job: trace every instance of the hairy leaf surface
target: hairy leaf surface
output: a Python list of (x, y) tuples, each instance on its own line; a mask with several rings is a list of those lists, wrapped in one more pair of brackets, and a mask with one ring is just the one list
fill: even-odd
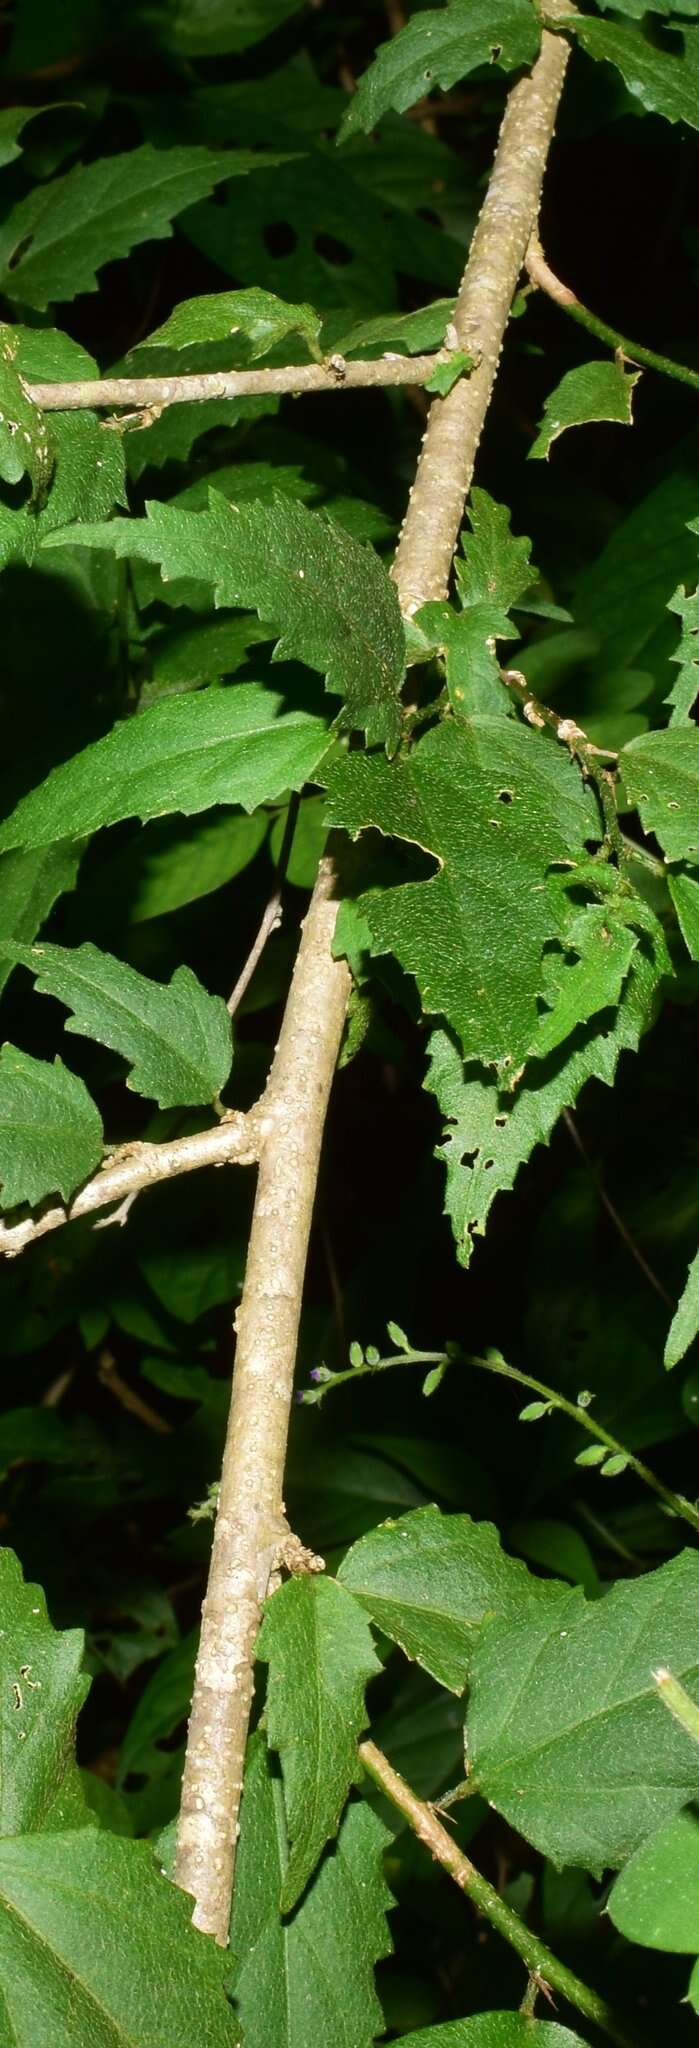
[(284, 158), (245, 151), (214, 152), (194, 147), (158, 151), (146, 142), (137, 149), (76, 166), (57, 179), (36, 186), (21, 200), (0, 229), (0, 287), (11, 300), (43, 311), (52, 300), (65, 301), (96, 288), (98, 271), (106, 262), (125, 255), (140, 242), (169, 237), (172, 219), (223, 181)]
[(214, 687), (191, 696), (169, 699), (119, 725), (72, 760), (55, 768), (46, 780), (20, 802), (0, 830), (0, 848), (47, 845), (70, 834), (86, 834), (130, 816), (146, 819), (178, 811), (191, 815), (220, 803), (238, 803), (249, 812), (288, 789), (300, 787), (313, 773), (329, 742), (323, 720), (301, 712), (283, 712), (281, 697), (257, 684), (244, 684), (223, 690)]
[(300, 1576), (284, 1585), (268, 1604), (258, 1645), (258, 1656), (269, 1665), (266, 1718), (268, 1742), (281, 1756), (290, 1850), (281, 1901), (284, 1912), (294, 1908), (315, 1868), (326, 1842), (336, 1834), (342, 1809), (357, 1771), (357, 1742), (368, 1718), (363, 1696), (367, 1682), (382, 1668), (373, 1646), (370, 1626), (356, 1601), (334, 1579)]
[(320, 316), (311, 305), (289, 305), (274, 294), (251, 286), (247, 290), (201, 295), (178, 304), (164, 324), (138, 344), (133, 355), (163, 348), (183, 350), (196, 344), (219, 341), (242, 336), (250, 345), (251, 360), (257, 360), (290, 334), (300, 334), (311, 355), (319, 355)]
[[(146, 520), (115, 520), (103, 526), (84, 526), (80, 537), (82, 546), (113, 549), (116, 553), (158, 563), (165, 582), (194, 576), (214, 587), (216, 604), (250, 607), (279, 635), (276, 659), (297, 659), (326, 675), (328, 689), (346, 699), (341, 722), (364, 728), (370, 741), (384, 741), (394, 749), (401, 734), (400, 690), (405, 666), (404, 635), (396, 590), (378, 557), (331, 520), (290, 499), (232, 504), (212, 489), (207, 510), (195, 513), (156, 502), (148, 504)], [(52, 546), (74, 536), (53, 536)]]
[(699, 1943), (699, 1815), (693, 1808), (682, 1813), (647, 1838), (629, 1861), (613, 1885), (606, 1909), (615, 1926), (632, 1941), (657, 1949), (695, 1954)]
[(517, 1613), (546, 1601), (552, 1591), (550, 1583), (535, 1578), (520, 1561), (507, 1557), (493, 1524), (473, 1522), (467, 1515), (444, 1515), (436, 1506), (428, 1506), (378, 1526), (353, 1545), (340, 1567), (338, 1578), (367, 1610), (376, 1624), (441, 1684), (458, 1693), (464, 1689), (478, 1631), (496, 1613)]
[(0, 953), (34, 973), (37, 991), (55, 997), (72, 1011), (65, 1029), (96, 1040), (122, 1055), (132, 1066), (126, 1085), (144, 1096), (152, 1096), (161, 1108), (211, 1103), (224, 1087), (230, 1072), (232, 1053), (230, 1021), (224, 1000), (206, 992), (192, 971), (184, 965), (177, 968), (168, 987), (147, 978), (123, 962), (89, 943), (73, 949), (43, 944), (25, 947), (0, 943)]
[(638, 809), (645, 831), (655, 833), (668, 860), (699, 858), (699, 729), (673, 726), (668, 729), (646, 733), (629, 742), (619, 758), (629, 799)]
[(684, 49), (658, 47), (639, 27), (581, 16), (566, 20), (565, 27), (574, 31), (581, 45), (593, 59), (614, 65), (621, 73), (630, 92), (639, 99), (647, 110), (661, 115), (671, 121), (683, 121), (695, 128), (699, 127), (699, 28), (682, 23)]
[(449, 7), (420, 13), (389, 41), (381, 45), (372, 63), (360, 80), (341, 127), (341, 140), (359, 129), (371, 130), (390, 107), (401, 112), (439, 86), (446, 91), (479, 66), (495, 63), (505, 70), (533, 63), (538, 51), (539, 29), (529, 0), (451, 0)]
[(0, 1606), (3, 1614), (0, 1644), (0, 1832), (2, 1838), (69, 1828), (84, 1821), (86, 1812), (74, 1756), (75, 1723), (90, 1686), (82, 1668), (84, 1640), (81, 1630), (57, 1632), (49, 1621), (44, 1593), (39, 1586), (26, 1583), (18, 1560), (9, 1548), (0, 1549)]
[(337, 1840), (293, 1915), (282, 1919), (279, 1903), (287, 1868), (287, 1836), (281, 1781), (273, 1775), (264, 1739), (259, 1732), (249, 1742), (231, 1931), (234, 1989), (245, 2036), (259, 2048), (325, 2048), (330, 2040), (340, 2048), (369, 2048), (384, 2021), (373, 1987), (373, 1965), (391, 1947), (384, 1915), (392, 1903), (382, 1872), (382, 1856), (389, 1834), (364, 1801), (351, 1804), (344, 1815)]
[(192, 2048), (193, 2041), (206, 2041), (209, 2048), (233, 2048), (240, 2035), (224, 1988), (229, 1966), (225, 1954), (191, 1926), (191, 1902), (157, 1871), (151, 1845), (119, 1838), (103, 1829), (83, 1828), (68, 1833), (24, 1836), (0, 1843), (0, 1979), (8, 2048), (110, 2048), (182, 2048)]
[(554, 1597), (520, 1618), (496, 1618), (474, 1648), (467, 1724), (468, 1751), (474, 1783), (514, 1827), (557, 1865), (581, 1865), (598, 1877), (604, 1868), (622, 1866), (649, 1833), (699, 1793), (699, 1749), (662, 1706), (652, 1677), (654, 1667), (667, 1664), (694, 1695), (699, 1685), (699, 1556), (688, 1551), (638, 1580), (616, 1583), (603, 1600), (588, 1604), (579, 1590)]
[(555, 2022), (540, 2021), (512, 2012), (491, 2011), (468, 2019), (453, 2021), (403, 2036), (394, 2044), (394, 2048), (585, 2048), (582, 2036)]
[(497, 1193), (511, 1189), (519, 1169), (539, 1143), (547, 1143), (564, 1108), (573, 1106), (586, 1082), (593, 1077), (611, 1086), (624, 1049), (637, 1050), (642, 1035), (653, 1019), (663, 978), (671, 974), (671, 962), (660, 926), (653, 938), (636, 947), (615, 1017), (594, 1019), (586, 1029), (577, 1031), (565, 1047), (559, 1046), (543, 1063), (530, 1064), (516, 1092), (502, 1090), (472, 1062), (464, 1065), (457, 1044), (441, 1027), (431, 1033), (426, 1085), (436, 1096), (446, 1124), (440, 1154), (446, 1164), (445, 1210), (451, 1219), (460, 1261), (467, 1266)]
[(610, 361), (593, 361), (569, 370), (546, 401), (539, 432), (529, 452), (530, 458), (548, 459), (552, 444), (565, 430), (592, 422), (608, 421), (628, 425), (632, 424), (632, 396), (641, 371), (627, 373), (615, 359)]
[(51, 1063), (36, 1059), (7, 1042), (0, 1049), (0, 1175), (2, 1207), (11, 1208), (23, 1202), (35, 1203), (58, 1191), (66, 1201), (75, 1189), (98, 1165), (102, 1151), (102, 1127), (99, 1113), (82, 1080), (65, 1067), (58, 1057)]
[(1, 949), (6, 941), (32, 941), (55, 902), (63, 892), (73, 888), (81, 856), (81, 848), (65, 840), (47, 848), (18, 849), (0, 856), (0, 992), (12, 972), (12, 963)]
[(411, 841), (438, 858), (440, 872), (432, 879), (369, 892), (359, 900), (378, 954), (392, 951), (417, 981), (424, 1011), (443, 1014), (461, 1039), (465, 1057), (514, 1068), (526, 1054), (536, 1022), (536, 1000), (543, 983), (542, 951), (564, 926), (565, 910), (548, 873), (553, 863), (575, 864), (587, 837), (597, 836), (593, 808), (572, 761), (543, 737), (502, 719), (479, 717), (467, 725), (441, 724), (396, 763), (352, 757), (338, 765), (329, 778), (329, 820), (356, 835), (368, 827)]

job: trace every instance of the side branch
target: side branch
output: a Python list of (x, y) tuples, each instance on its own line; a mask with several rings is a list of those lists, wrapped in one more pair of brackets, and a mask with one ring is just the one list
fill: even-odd
[(237, 1343), (232, 1397), (187, 1744), (175, 1866), (176, 1883), (195, 1897), (194, 1924), (227, 1944), (243, 1765), (253, 1688), (254, 1647), (264, 1601), (286, 1531), (282, 1489), (303, 1283), (324, 1122), (350, 989), (347, 964), (331, 957), (336, 911), (333, 862), (323, 859), (306, 920), (265, 1101), (265, 1130), (243, 1294), (237, 1318)]
[(158, 410), (175, 404), (212, 399), (237, 399), (242, 397), (340, 391), (361, 388), (424, 385), (443, 361), (448, 360), (448, 351), (442, 351), (410, 357), (390, 353), (367, 361), (347, 361), (339, 355), (329, 357), (327, 364), (308, 364), (163, 377), (112, 377), (73, 382), (25, 383), (27, 398), (44, 411), (132, 407)]
[(511, 304), (538, 213), (542, 182), (569, 54), (565, 38), (543, 31), (540, 55), (530, 75), (519, 83), (509, 95), (490, 182), (474, 236), (453, 317), (456, 346), (476, 359), (477, 366), (468, 379), (461, 379), (446, 397), (432, 400), (418, 469), (392, 570), (405, 616), (413, 615), (425, 601), (446, 596), (452, 560), (484, 422), (497, 370)]
[(536, 1987), (554, 1989), (621, 2048), (640, 2048), (637, 2035), (633, 2039), (606, 2001), (577, 1977), (526, 1925), (460, 1849), (439, 1820), (435, 1809), (416, 1795), (375, 1744), (368, 1740), (359, 1744), (359, 1757), (367, 1772), (379, 1789), (400, 1811), (415, 1834), (463, 1892), (469, 1896), (476, 1908), (517, 1952), (525, 1964)]
[(266, 1122), (265, 1097), (250, 1113), (230, 1112), (215, 1127), (163, 1143), (135, 1142), (120, 1148), (74, 1196), (67, 1206), (57, 1205), (14, 1224), (0, 1224), (0, 1255), (15, 1257), (31, 1242), (66, 1223), (115, 1203), (124, 1205), (145, 1188), (205, 1166), (219, 1166), (230, 1163), (253, 1164), (258, 1160)]
[(699, 390), (699, 372), (626, 337), (601, 319), (581, 302), (569, 287), (560, 280), (547, 263), (540, 241), (534, 233), (527, 250), (525, 264), (528, 275), (533, 285), (547, 294), (556, 305), (570, 315), (575, 321), (598, 339), (620, 353), (627, 360), (655, 370)]

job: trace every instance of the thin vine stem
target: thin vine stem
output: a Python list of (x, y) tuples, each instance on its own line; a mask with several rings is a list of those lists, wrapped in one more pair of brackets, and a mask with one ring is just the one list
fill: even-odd
[(666, 1486), (650, 1468), (591, 1416), (586, 1406), (574, 1403), (536, 1377), (508, 1364), (495, 1349), (482, 1356), (463, 1352), (458, 1346), (451, 1344), (440, 1351), (413, 1351), (410, 1347), (384, 1358), (370, 1355), (346, 1369), (335, 1373), (324, 1367), (317, 1368), (311, 1376), (317, 1384), (299, 1394), (299, 1400), (306, 1405), (318, 1404), (330, 1390), (344, 1383), (406, 1365), (426, 1365), (441, 1377), (451, 1365), (460, 1364), (503, 1377), (539, 1396), (547, 1405), (566, 1415), (607, 1451), (611, 1457), (623, 1459), (624, 1463), (663, 1503), (670, 1512), (686, 1521), (699, 1536), (699, 1508)]
[(654, 370), (674, 380), (699, 390), (699, 372), (626, 337), (580, 302), (576, 295), (554, 273), (547, 262), (540, 242), (535, 235), (530, 242), (525, 261), (525, 266), (531, 282), (580, 325), (601, 341), (631, 361)]
[(601, 2029), (618, 2048), (639, 2048), (638, 2034), (631, 2035), (607, 2001), (575, 1975), (522, 1920), (457, 1845), (441, 1823), (433, 1807), (419, 1798), (371, 1740), (359, 1744), (359, 1758), (372, 1781), (401, 1813), (415, 1834), (476, 1908), (519, 1955), (539, 1989), (552, 1988), (591, 2023)]

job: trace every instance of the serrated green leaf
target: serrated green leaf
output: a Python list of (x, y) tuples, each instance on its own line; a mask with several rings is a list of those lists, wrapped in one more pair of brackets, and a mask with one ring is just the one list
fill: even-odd
[(390, 108), (402, 112), (438, 86), (447, 91), (480, 65), (496, 64), (505, 71), (535, 62), (539, 44), (539, 28), (529, 0), (452, 0), (447, 8), (422, 12), (379, 49), (371, 65), (360, 79), (340, 129), (340, 140), (359, 130), (370, 131)]
[(0, 1995), (10, 2048), (110, 2048), (163, 2048), (187, 2048), (205, 2039), (208, 2048), (233, 2048), (240, 2034), (225, 1988), (229, 1965), (224, 1952), (191, 1925), (191, 1902), (157, 1871), (151, 1846), (90, 1827), (68, 1833), (20, 1837), (0, 1844), (0, 1897), (4, 1908), (0, 1925)]
[(333, 334), (332, 348), (343, 356), (352, 357), (365, 354), (374, 356), (382, 352), (393, 352), (409, 354), (436, 351), (443, 342), (454, 304), (453, 298), (442, 298), (407, 314), (393, 311), (357, 322), (347, 329)]
[(89, 1689), (89, 1678), (81, 1671), (85, 1640), (81, 1631), (56, 1632), (50, 1624), (41, 1587), (25, 1583), (19, 1561), (10, 1549), (0, 1549), (0, 1681), (0, 1838), (79, 1826), (87, 1816), (74, 1757), (75, 1723)]
[[(59, 896), (74, 887), (82, 849), (66, 840), (44, 849), (18, 849), (0, 856), (0, 946), (7, 940), (31, 942)], [(11, 962), (0, 953), (0, 992), (4, 987), (12, 970)]]
[(641, 371), (626, 372), (615, 359), (610, 361), (593, 361), (569, 370), (546, 401), (538, 435), (529, 451), (530, 459), (547, 459), (553, 443), (565, 430), (592, 422), (608, 421), (628, 425), (632, 424), (632, 396)]
[(321, 317), (311, 305), (290, 305), (275, 295), (258, 287), (251, 287), (245, 290), (201, 295), (178, 304), (164, 324), (138, 344), (132, 355), (140, 356), (143, 352), (163, 348), (182, 350), (196, 344), (221, 341), (241, 335), (249, 343), (252, 361), (261, 358), (277, 343), (293, 333), (301, 335), (311, 356), (320, 357), (319, 340)]
[(699, 1814), (687, 1810), (649, 1836), (629, 1861), (613, 1885), (607, 1904), (607, 1910), (614, 1925), (631, 1941), (656, 1949), (695, 1954), (699, 1943)]
[(21, 148), (17, 139), (27, 124), (43, 113), (55, 110), (51, 102), (41, 106), (16, 106), (4, 107), (0, 113), (0, 168), (3, 168), (21, 155)]
[(699, 1792), (699, 1753), (693, 1741), (663, 1709), (651, 1674), (656, 1666), (668, 1664), (685, 1685), (696, 1689), (699, 1678), (699, 1556), (688, 1551), (638, 1580), (616, 1583), (601, 1601), (588, 1604), (580, 1591), (558, 1595), (518, 1619), (496, 1618), (478, 1640), (472, 1658), (467, 1734), (473, 1784), (531, 1842), (557, 1865), (581, 1865), (595, 1875), (625, 1863), (651, 1829), (663, 1823)]
[[(681, 585), (669, 602), (669, 609), (680, 617), (682, 626), (679, 648), (671, 657), (673, 664), (677, 664), (680, 670), (665, 701), (671, 705), (670, 725), (688, 724), (699, 689), (699, 588), (689, 595)], [(690, 530), (699, 531), (699, 522), (692, 522)]]
[(322, 720), (306, 713), (282, 711), (282, 698), (258, 684), (240, 684), (227, 689), (212, 688), (190, 696), (169, 699), (120, 724), (106, 736), (54, 771), (22, 801), (0, 829), (0, 848), (47, 845), (72, 833), (82, 836), (128, 817), (150, 818), (176, 811), (191, 815), (221, 803), (238, 803), (248, 812), (290, 788), (299, 788), (312, 774), (327, 747), (328, 735)]
[(214, 1102), (231, 1073), (232, 1048), (230, 1020), (223, 998), (208, 994), (187, 965), (178, 967), (167, 986), (151, 980), (123, 962), (89, 943), (72, 949), (42, 943), (28, 948), (0, 941), (0, 956), (27, 967), (35, 977), (36, 992), (52, 995), (72, 1011), (65, 1030), (97, 1040), (125, 1058), (131, 1067), (126, 1086), (143, 1095), (153, 1097), (161, 1109)]
[(419, 2030), (395, 2041), (394, 2048), (587, 2048), (580, 2035), (555, 2022), (539, 2021), (510, 2011), (500, 2012), (491, 2011), (463, 2020), (447, 2022), (443, 2025)]
[(699, 881), (694, 874), (670, 873), (668, 877), (668, 885), (682, 934), (691, 957), (695, 960), (699, 960)]
[(496, 1613), (518, 1613), (549, 1598), (553, 1585), (533, 1577), (521, 1562), (504, 1554), (497, 1531), (490, 1522), (476, 1523), (468, 1515), (444, 1515), (436, 1506), (428, 1506), (386, 1522), (355, 1543), (342, 1562), (338, 1576), (384, 1632), (443, 1685), (458, 1694), (464, 1690), (475, 1641), (484, 1623)]
[(329, 823), (346, 827), (355, 837), (368, 826), (418, 845), (440, 862), (435, 878), (369, 892), (359, 900), (378, 954), (392, 951), (417, 981), (424, 1011), (442, 1013), (460, 1037), (465, 1057), (514, 1068), (526, 1053), (536, 1022), (536, 999), (543, 983), (542, 951), (563, 927), (566, 913), (548, 874), (552, 862), (575, 863), (586, 837), (595, 835), (594, 815), (577, 770), (562, 750), (548, 745), (547, 739), (508, 720), (480, 717), (463, 726), (444, 722), (394, 763), (351, 756), (329, 773)]
[(330, 2040), (339, 2048), (369, 2048), (384, 2022), (373, 1984), (373, 1965), (391, 1947), (384, 1915), (393, 1902), (382, 1874), (382, 1852), (391, 1837), (364, 1800), (351, 1804), (344, 1815), (335, 1847), (324, 1859), (308, 1891), (290, 1919), (282, 1919), (278, 1906), (287, 1868), (286, 1826), (281, 1781), (273, 1775), (263, 1736), (257, 1732), (248, 1746), (231, 1934), (233, 1984), (245, 2038), (260, 2048), (326, 2048)]
[(472, 493), (468, 513), (472, 533), (461, 532), (461, 555), (456, 557), (456, 583), (462, 610), (458, 611), (446, 603), (430, 603), (422, 607), (414, 622), (434, 646), (445, 653), (448, 689), (455, 710), (462, 718), (491, 714), (507, 716), (511, 705), (501, 686), (496, 649), (496, 640), (519, 638), (519, 629), (509, 620), (510, 609), (534, 581), (536, 573), (530, 561), (530, 542), (526, 537), (515, 538), (510, 531), (510, 512), (477, 487)]
[(54, 448), (52, 431), (43, 414), (27, 395), (16, 365), (16, 347), (11, 326), (0, 323), (0, 478), (10, 484), (18, 484), (26, 474), (30, 479), (33, 501), (41, 499), (47, 490), (54, 463)]
[(266, 1712), (267, 1741), (281, 1756), (290, 1851), (281, 1897), (281, 1911), (290, 1912), (299, 1900), (327, 1842), (336, 1835), (341, 1813), (357, 1771), (357, 1742), (368, 1718), (363, 1696), (367, 1682), (382, 1668), (373, 1646), (370, 1626), (357, 1602), (336, 1581), (322, 1577), (300, 1577), (285, 1584), (268, 1603), (256, 1654), (269, 1666)]
[(665, 1346), (664, 1361), (666, 1368), (672, 1369), (685, 1354), (699, 1332), (699, 1251), (689, 1266), (687, 1278), (678, 1306), (672, 1321)]
[(613, 904), (597, 904), (588, 907), (573, 919), (565, 935), (565, 952), (578, 956), (571, 965), (561, 950), (547, 955), (542, 996), (549, 1007), (542, 1013), (528, 1050), (529, 1059), (544, 1059), (599, 1012), (616, 1006), (641, 934), (616, 915)]
[(699, 728), (676, 726), (663, 730), (644, 733), (626, 744), (620, 755), (620, 764), (629, 800), (637, 807), (645, 831), (655, 833), (668, 860), (681, 860), (699, 856)]
[(65, 1067), (58, 1057), (52, 1064), (34, 1058), (7, 1042), (0, 1049), (0, 1201), (3, 1208), (40, 1201), (48, 1194), (60, 1193), (65, 1201), (98, 1164), (102, 1153), (102, 1126), (99, 1113), (82, 1080)]
[[(405, 641), (396, 588), (378, 557), (325, 516), (289, 499), (232, 504), (212, 490), (207, 511), (194, 513), (154, 501), (147, 505), (147, 519), (114, 520), (103, 526), (84, 526), (79, 543), (158, 563), (164, 581), (193, 576), (214, 586), (216, 604), (253, 608), (279, 635), (275, 659), (298, 659), (325, 675), (327, 688), (345, 699), (340, 722), (364, 728), (370, 742), (384, 741), (394, 749), (401, 734), (400, 690), (405, 668)], [(61, 545), (76, 538), (72, 533), (51, 536), (50, 546)]]
[(42, 310), (53, 300), (66, 301), (97, 288), (97, 273), (106, 262), (126, 255), (141, 242), (169, 237), (173, 218), (223, 181), (284, 160), (283, 155), (236, 150), (217, 152), (195, 147), (157, 151), (146, 142), (132, 151), (75, 166), (62, 176), (34, 187), (15, 207), (0, 229), (0, 289), (13, 301)]
[(634, 954), (616, 1015), (611, 1021), (601, 1018), (541, 1064), (530, 1064), (516, 1093), (503, 1092), (472, 1063), (465, 1066), (453, 1039), (442, 1028), (431, 1033), (429, 1065), (425, 1085), (436, 1095), (446, 1123), (440, 1154), (447, 1166), (445, 1209), (452, 1222), (460, 1262), (468, 1266), (477, 1237), (483, 1234), (488, 1214), (497, 1194), (512, 1188), (519, 1169), (539, 1143), (547, 1143), (563, 1110), (573, 1105), (587, 1080), (594, 1077), (611, 1087), (624, 1049), (636, 1050), (642, 1035), (653, 1018), (663, 977), (671, 974), (671, 962), (660, 926), (653, 938), (647, 938)]
[(472, 491), (467, 512), (471, 532), (463, 528), (460, 537), (460, 551), (455, 560), (456, 583), (460, 601), (464, 608), (493, 600), (507, 610), (511, 609), (536, 580), (536, 572), (531, 562), (531, 541), (525, 536), (515, 537), (511, 531), (509, 509), (493, 500), (486, 491), (476, 487)]
[(633, 27), (617, 22), (600, 21), (587, 16), (577, 16), (561, 22), (561, 27), (574, 33), (587, 54), (595, 60), (612, 64), (619, 70), (629, 91), (640, 100), (647, 111), (658, 113), (671, 121), (683, 121), (695, 128), (699, 127), (699, 29), (682, 22), (683, 49), (661, 47), (644, 34), (641, 27)]

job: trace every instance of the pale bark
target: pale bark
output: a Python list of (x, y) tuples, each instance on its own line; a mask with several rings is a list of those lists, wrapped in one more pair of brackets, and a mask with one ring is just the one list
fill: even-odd
[(489, 185), (474, 236), (453, 317), (454, 345), (478, 361), (470, 377), (460, 379), (446, 397), (432, 399), (416, 476), (392, 570), (405, 616), (411, 616), (428, 600), (445, 598), (466, 497), (472, 479), (475, 459), (497, 371), (512, 300), (538, 214), (542, 183), (570, 49), (565, 38), (543, 31), (540, 55), (530, 75), (517, 84), (509, 95)]
[(34, 1240), (74, 1220), (117, 1203), (122, 1210), (142, 1190), (185, 1173), (205, 1167), (234, 1163), (251, 1164), (258, 1160), (263, 1100), (250, 1113), (230, 1112), (214, 1127), (165, 1142), (134, 1142), (119, 1149), (72, 1198), (67, 1205), (56, 1205), (14, 1224), (0, 1224), (0, 1255), (14, 1257)]
[(315, 363), (264, 368), (156, 377), (109, 377), (70, 382), (25, 383), (26, 396), (43, 411), (97, 409), (117, 407), (142, 408), (158, 414), (167, 407), (188, 402), (256, 396), (333, 392), (355, 389), (424, 385), (443, 361), (448, 360), (448, 351), (408, 357), (393, 352), (371, 360), (355, 361), (332, 355), (326, 364)]
[(331, 955), (336, 913), (333, 862), (323, 860), (305, 924), (267, 1091), (258, 1184), (243, 1294), (239, 1311), (232, 1402), (222, 1472), (187, 1746), (175, 1868), (176, 1882), (195, 1897), (194, 1924), (227, 1943), (242, 1774), (253, 1686), (254, 1651), (262, 1607), (285, 1537), (283, 1478), (307, 1248), (313, 1210), (323, 1128), (350, 988), (349, 968)]

